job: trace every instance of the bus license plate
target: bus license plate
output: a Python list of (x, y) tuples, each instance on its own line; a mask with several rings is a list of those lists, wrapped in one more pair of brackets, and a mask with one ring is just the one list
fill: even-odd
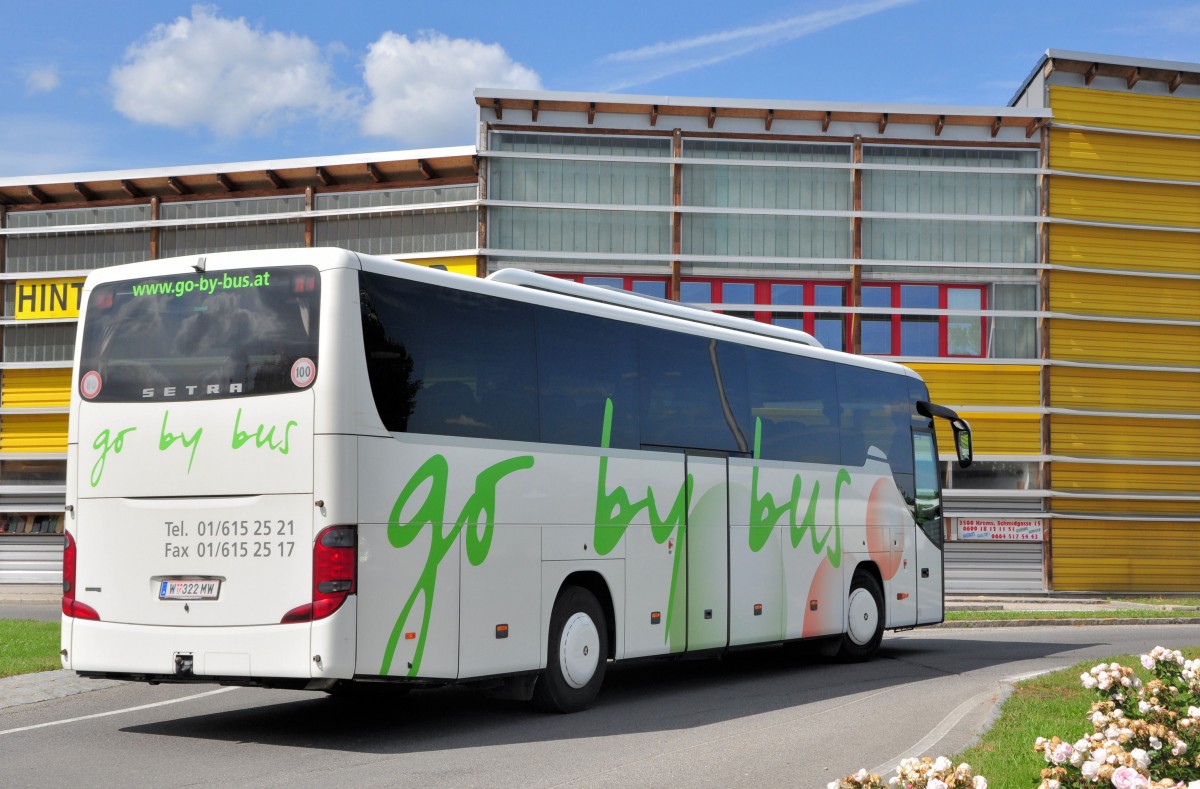
[(219, 595), (221, 580), (212, 579), (175, 579), (161, 581), (158, 596), (160, 600), (196, 600), (217, 599)]

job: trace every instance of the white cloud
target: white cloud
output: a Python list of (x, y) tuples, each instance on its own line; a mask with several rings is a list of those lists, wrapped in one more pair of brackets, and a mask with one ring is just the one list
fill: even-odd
[(35, 94), (52, 92), (60, 86), (60, 80), (57, 69), (54, 65), (30, 70), (26, 75), (25, 83), (27, 91), (30, 95)]
[(538, 73), (513, 60), (500, 44), (486, 44), (477, 40), (453, 39), (435, 31), (423, 31), (414, 39), (388, 31), (372, 44), (364, 60), (364, 78), (370, 97), (362, 122), (362, 132), (368, 135), (395, 138), (406, 144), (418, 147), (474, 143), (473, 125), (476, 117), (473, 90), (477, 87), (536, 89), (541, 87)]
[(344, 111), (353, 104), (349, 95), (334, 88), (330, 66), (322, 59), (319, 47), (307, 37), (252, 28), (244, 18), (228, 19), (220, 17), (215, 7), (194, 5), (191, 18), (180, 17), (170, 24), (158, 24), (142, 39), (127, 50), (124, 64), (113, 69), (110, 77), (115, 109), (134, 121), (181, 129), (206, 127), (223, 137), (236, 137), (248, 132), (261, 135), (279, 124), (303, 117), (328, 115)]
[(780, 44), (903, 5), (907, 5), (917, 0), (870, 0), (866, 2), (846, 3), (764, 24), (732, 29), (686, 39), (660, 42), (650, 45), (608, 54), (599, 60), (601, 64), (612, 64), (625, 72), (607, 90), (618, 90), (732, 59), (760, 49)]

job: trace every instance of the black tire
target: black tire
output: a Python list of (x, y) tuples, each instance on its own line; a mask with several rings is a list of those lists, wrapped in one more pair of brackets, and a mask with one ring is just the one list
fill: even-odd
[(577, 712), (588, 708), (597, 696), (606, 671), (609, 646), (605, 615), (595, 596), (589, 590), (579, 587), (568, 587), (561, 591), (554, 604), (549, 630), (547, 666), (535, 685), (534, 702), (543, 710), (561, 713)]
[(846, 632), (842, 636), (838, 657), (844, 661), (859, 662), (870, 659), (878, 650), (882, 640), (886, 615), (882, 590), (877, 580), (867, 572), (857, 571), (853, 578), (847, 604)]

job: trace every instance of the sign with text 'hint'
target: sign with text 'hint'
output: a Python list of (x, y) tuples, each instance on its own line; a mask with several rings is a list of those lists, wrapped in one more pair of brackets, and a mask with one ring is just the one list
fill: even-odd
[(78, 318), (80, 310), (84, 278), (61, 278), (53, 279), (19, 280), (15, 283), (14, 316), (17, 320), (49, 319), (58, 318)]

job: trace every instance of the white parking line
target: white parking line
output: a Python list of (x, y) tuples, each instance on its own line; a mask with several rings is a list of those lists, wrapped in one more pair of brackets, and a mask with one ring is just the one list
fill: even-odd
[(230, 686), (176, 699), (89, 715), (32, 725), (0, 731), (0, 736), (98, 718), (170, 705), (240, 689), (236, 686)]

